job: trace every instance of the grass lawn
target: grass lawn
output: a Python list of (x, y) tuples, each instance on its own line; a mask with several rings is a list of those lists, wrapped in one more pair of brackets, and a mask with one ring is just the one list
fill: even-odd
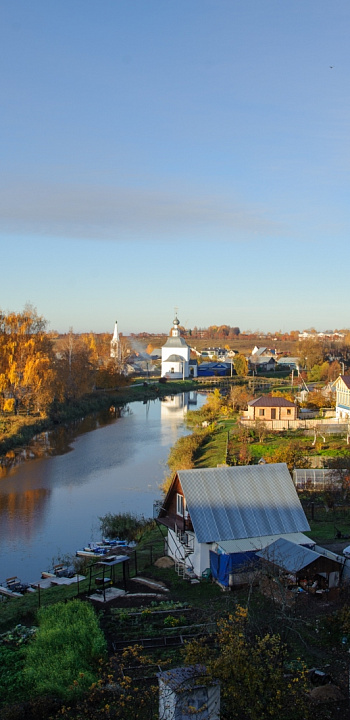
[(226, 460), (227, 446), (229, 430), (234, 421), (227, 421), (220, 423), (218, 423), (213, 433), (206, 442), (205, 441), (196, 454), (195, 467), (197, 468), (210, 467), (216, 467), (221, 464), (225, 464)]
[[(339, 543), (339, 540), (335, 536), (338, 529), (344, 535), (350, 534), (350, 521), (338, 520), (334, 522), (330, 521), (316, 521), (308, 520), (312, 531), (304, 533), (318, 543), (335, 541), (333, 543)], [(350, 537), (349, 539), (349, 545), (350, 543)]]

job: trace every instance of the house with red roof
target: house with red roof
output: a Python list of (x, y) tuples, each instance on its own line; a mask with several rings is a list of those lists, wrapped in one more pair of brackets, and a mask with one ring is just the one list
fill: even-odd
[(260, 396), (260, 397), (248, 403), (248, 411), (246, 416), (248, 420), (257, 420), (257, 419), (265, 421), (278, 420), (296, 420), (298, 416), (298, 408), (296, 404), (282, 397)]

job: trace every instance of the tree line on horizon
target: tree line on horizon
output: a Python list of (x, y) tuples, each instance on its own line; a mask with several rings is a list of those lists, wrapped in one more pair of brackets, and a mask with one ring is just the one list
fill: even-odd
[[(220, 340), (231, 341), (246, 340), (248, 339), (256, 344), (262, 341), (270, 343), (283, 342), (299, 343), (300, 339), (301, 331), (297, 329), (283, 332), (282, 330), (265, 332), (258, 330), (253, 331), (249, 329), (241, 331), (239, 326), (221, 325), (211, 325), (207, 327), (198, 327), (188, 328), (179, 324), (179, 329), (182, 336), (198, 340), (209, 340), (214, 342)], [(343, 344), (350, 345), (350, 329), (344, 328), (339, 330), (329, 331), (324, 338), (318, 338), (316, 329), (312, 328), (301, 332), (306, 332), (310, 333), (310, 337), (302, 342), (326, 342), (330, 344), (334, 343), (338, 347)], [(134, 338), (143, 341), (150, 341), (154, 338), (166, 338), (169, 333), (163, 332), (153, 332), (141, 331), (138, 333), (130, 333), (130, 338)], [(342, 335), (345, 337), (332, 338), (331, 336), (337, 334)]]

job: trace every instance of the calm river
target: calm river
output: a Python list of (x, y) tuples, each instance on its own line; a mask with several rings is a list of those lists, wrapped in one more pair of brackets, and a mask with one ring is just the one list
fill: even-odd
[(0, 585), (8, 577), (16, 575), (25, 583), (39, 580), (42, 570), (48, 570), (60, 556), (70, 554), (92, 541), (100, 540), (99, 518), (109, 512), (114, 513), (128, 511), (148, 517), (153, 516), (153, 502), (161, 497), (160, 485), (168, 471), (166, 462), (170, 448), (180, 435), (186, 434), (184, 415), (188, 409), (200, 408), (206, 397), (197, 393), (187, 393), (145, 403), (135, 402), (126, 407), (120, 418), (113, 418), (107, 413), (86, 418), (69, 429), (62, 428), (50, 435), (49, 442), (56, 455), (27, 461), (12, 469), (0, 479)]

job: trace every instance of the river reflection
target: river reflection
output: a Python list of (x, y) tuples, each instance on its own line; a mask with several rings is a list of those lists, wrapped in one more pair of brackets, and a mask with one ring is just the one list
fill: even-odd
[(166, 462), (170, 448), (179, 436), (187, 432), (183, 422), (186, 411), (200, 406), (205, 398), (200, 394), (187, 393), (145, 403), (131, 403), (117, 418), (107, 412), (93, 415), (73, 424), (68, 428), (58, 428), (49, 437), (51, 456), (28, 461), (8, 471), (0, 480), (0, 584), (6, 577), (17, 575), (24, 581), (36, 581), (41, 571), (51, 566), (53, 559), (63, 554), (71, 553), (91, 541), (100, 539), (99, 518), (108, 512), (130, 511), (152, 517), (153, 501), (161, 497), (160, 484), (167, 473)]

